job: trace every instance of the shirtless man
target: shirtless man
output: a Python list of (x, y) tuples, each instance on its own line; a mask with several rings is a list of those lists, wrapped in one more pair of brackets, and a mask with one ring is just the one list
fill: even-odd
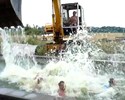
[[(76, 15), (76, 11), (73, 11), (73, 15), (74, 16), (70, 17), (69, 22), (70, 26), (77, 26), (78, 22), (78, 17)], [(77, 33), (77, 28), (71, 28), (71, 30), (73, 33)]]
[(76, 11), (73, 11), (73, 16), (71, 18), (70, 16), (69, 23), (71, 26), (76, 26), (78, 21), (76, 14)]
[(58, 91), (58, 95), (61, 96), (65, 96), (66, 95), (65, 92), (65, 87), (66, 89), (64, 81), (60, 81), (58, 84), (59, 88)]

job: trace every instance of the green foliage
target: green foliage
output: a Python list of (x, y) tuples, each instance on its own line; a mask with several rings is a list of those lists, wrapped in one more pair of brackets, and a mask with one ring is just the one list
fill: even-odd
[(46, 51), (47, 53), (46, 42), (42, 41), (44, 42), (42, 42), (36, 47), (35, 54), (38, 55), (45, 55)]
[(33, 45), (37, 45), (41, 42), (36, 38), (38, 37), (31, 36), (29, 38), (28, 36), (27, 43)]
[(46, 42), (44, 41), (40, 41), (42, 40), (38, 39), (38, 36), (42, 34), (45, 34), (44, 27), (40, 27), (36, 26), (32, 27), (28, 25), (26, 25), (25, 30), (24, 28), (25, 33), (27, 36), (28, 37), (26, 42), (29, 44), (34, 45), (39, 45), (36, 47), (35, 54), (38, 55), (44, 55), (45, 54), (47, 50), (46, 49)]
[(82, 89), (81, 87), (81, 91), (82, 95), (87, 95), (88, 93), (88, 92), (87, 88), (83, 87)]
[(125, 44), (119, 41), (109, 41), (111, 42), (107, 41), (99, 41), (101, 42), (96, 42), (97, 46), (103, 50), (105, 52), (109, 54), (112, 54), (117, 52), (118, 53), (122, 52), (122, 49), (121, 51), (120, 47), (124, 47), (125, 49)]
[(109, 26), (105, 26), (101, 27), (87, 27), (89, 32), (96, 33), (125, 33), (125, 28), (121, 27)]
[(37, 45), (35, 52), (36, 55), (45, 55), (46, 51), (47, 53), (46, 45), (46, 41), (42, 41), (37, 38), (37, 36), (31, 35), (33, 36), (29, 36), (27, 39), (27, 43), (33, 45)]
[(25, 29), (25, 34), (28, 35), (38, 35), (45, 34), (44, 27), (40, 27), (36, 26), (32, 27), (28, 25), (27, 24), (25, 28), (24, 31)]

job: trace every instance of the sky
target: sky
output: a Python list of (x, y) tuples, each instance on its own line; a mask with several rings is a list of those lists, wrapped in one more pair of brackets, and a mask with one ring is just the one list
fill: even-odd
[[(125, 0), (61, 0), (61, 3), (67, 3), (78, 2), (84, 9), (84, 13), (85, 21), (87, 26), (93, 26), (97, 27), (106, 26), (110, 26), (125, 27), (125, 4)], [(50, 23), (51, 25), (52, 21), (51, 17), (52, 15), (52, 0), (22, 0), (22, 21), (24, 25), (28, 24), (32, 26), (34, 25), (43, 26)]]

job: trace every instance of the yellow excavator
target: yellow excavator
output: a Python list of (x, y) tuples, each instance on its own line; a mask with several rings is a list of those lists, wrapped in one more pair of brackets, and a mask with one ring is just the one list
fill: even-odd
[[(49, 43), (46, 45), (47, 47), (48, 52), (49, 50), (54, 48), (58, 49), (60, 46), (61, 45), (65, 42), (67, 37), (69, 37), (70, 34), (74, 34), (74, 32), (72, 30), (73, 28), (78, 29), (84, 29), (85, 25), (84, 16), (84, 11), (82, 7), (79, 3), (71, 3), (61, 4), (61, 1), (59, 0), (52, 0), (52, 25), (45, 25), (45, 31), (47, 32), (51, 32), (53, 35), (53, 39), (54, 43)], [(19, 26), (17, 25), (23, 26), (21, 19), (21, 0), (0, 0), (0, 27), (3, 27), (8, 26), (6, 27), (15, 26)], [(77, 14), (77, 25), (74, 26), (70, 25), (69, 25), (68, 21), (72, 15), (72, 13), (74, 10)]]
[[(66, 41), (69, 36), (69, 35), (73, 34), (77, 34), (73, 32), (75, 31), (72, 31), (73, 28), (78, 29), (79, 29), (83, 30), (85, 27), (84, 13), (84, 9), (82, 7), (78, 2), (72, 3), (61, 4), (61, 1), (59, 0), (52, 0), (52, 25), (46, 25), (45, 28), (45, 32), (53, 33), (53, 39), (55, 43), (47, 44), (47, 46), (48, 50), (53, 49), (53, 47), (57, 49), (59, 49), (62, 44)], [(77, 25), (73, 26), (69, 24), (69, 20), (72, 15), (72, 13), (75, 11), (77, 15)]]

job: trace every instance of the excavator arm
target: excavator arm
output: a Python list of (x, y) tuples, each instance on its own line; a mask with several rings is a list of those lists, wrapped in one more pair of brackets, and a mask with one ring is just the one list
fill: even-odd
[(54, 41), (57, 43), (62, 43), (64, 34), (63, 32), (62, 23), (61, 9), (61, 5), (60, 0), (52, 0), (53, 13), (52, 16), (53, 27)]

